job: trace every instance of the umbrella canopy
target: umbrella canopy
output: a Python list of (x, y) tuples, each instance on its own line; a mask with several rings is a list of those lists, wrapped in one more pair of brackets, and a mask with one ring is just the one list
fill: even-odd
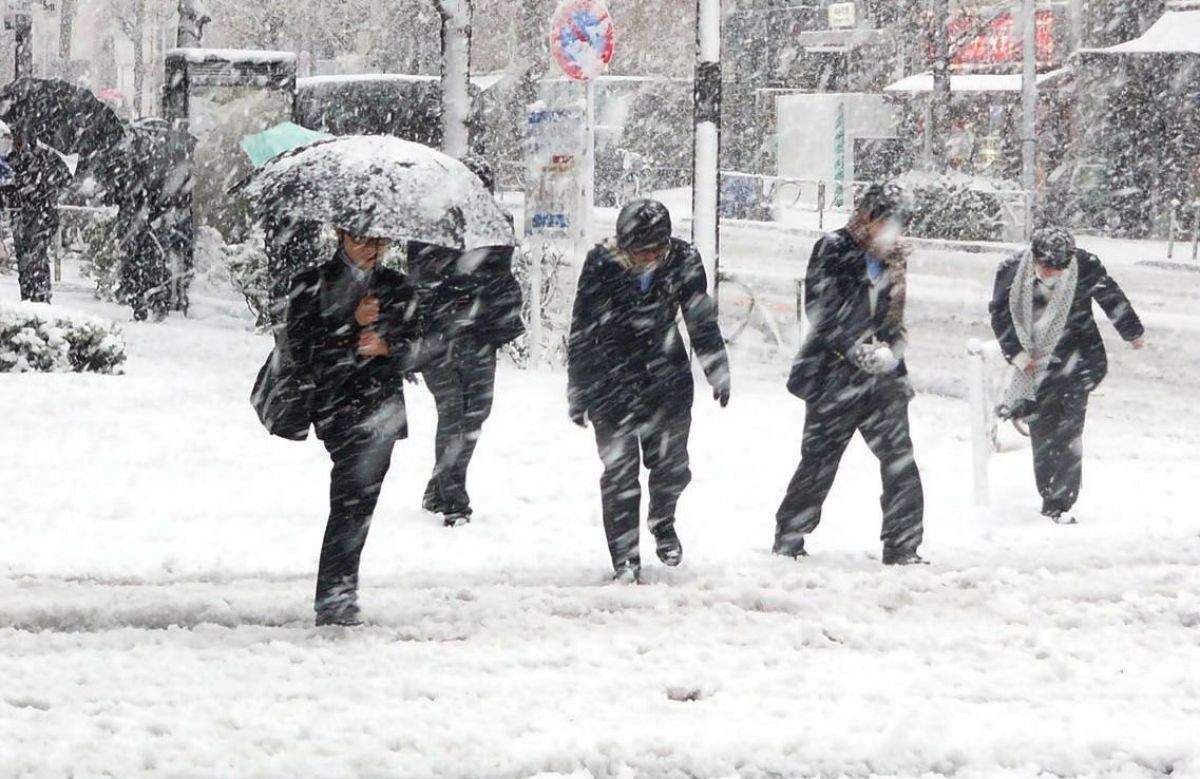
[(492, 246), (515, 245), (512, 223), (484, 185), (464, 164), (432, 148), (390, 136), (350, 136), (315, 143), (277, 156), (233, 189), (250, 197), (259, 216), (285, 214), (308, 220), (326, 222), (364, 236), (413, 240), (465, 251)]
[(57, 79), (20, 78), (0, 88), (0, 118), (11, 126), (13, 132), (34, 141), (40, 141), (64, 154), (92, 155), (117, 145), (124, 136), (123, 124), (116, 113), (87, 90)]
[(261, 167), (271, 159), (281, 154), (320, 140), (333, 139), (333, 135), (312, 130), (290, 122), (284, 122), (257, 134), (244, 137), (240, 144), (256, 168)]

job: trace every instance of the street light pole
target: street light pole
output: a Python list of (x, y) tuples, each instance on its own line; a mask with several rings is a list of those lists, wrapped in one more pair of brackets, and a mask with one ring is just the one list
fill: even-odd
[(1037, 59), (1036, 38), (1036, 0), (1023, 0), (1023, 14), (1024, 18), (1022, 98), (1023, 116), (1022, 146), (1023, 158), (1022, 185), (1025, 192), (1026, 210), (1026, 235), (1031, 234), (1035, 208), (1037, 204), (1036, 189), (1036, 177), (1037, 81), (1036, 63)]
[(697, 0), (696, 68), (694, 91), (693, 242), (709, 271), (709, 280), (715, 295), (719, 282), (719, 235), (721, 112), (721, 0)]

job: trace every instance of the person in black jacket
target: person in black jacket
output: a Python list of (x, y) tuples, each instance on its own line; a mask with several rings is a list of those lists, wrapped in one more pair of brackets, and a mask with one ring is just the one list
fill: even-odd
[(1124, 339), (1135, 349), (1143, 348), (1145, 330), (1131, 303), (1097, 257), (1076, 247), (1073, 236), (1064, 228), (1049, 226), (1035, 232), (1030, 249), (1004, 262), (997, 272), (990, 310), (992, 326), (1006, 359), (1017, 368), (999, 411), (1001, 418), (1028, 419), (1038, 489), (1043, 501), (1042, 514), (1059, 524), (1075, 524), (1072, 512), (1082, 484), (1082, 437), (1089, 396), (1105, 378), (1108, 368), (1106, 351), (1093, 315), (1092, 302), (1099, 303)]
[[(408, 247), (409, 270), (418, 290), (423, 327), (444, 337), (447, 350), (443, 357), (424, 368), (422, 375), (435, 400), (438, 418), (435, 440), (435, 465), (423, 497), (423, 509), (443, 516), (444, 526), (452, 527), (468, 523), (473, 512), (467, 488), (467, 472), (485, 422), (491, 411), (494, 395), (498, 349), (525, 332), (521, 318), (522, 292), (512, 272), (513, 247), (489, 247), (465, 253), (443, 247), (413, 242)], [(495, 189), (490, 167), (481, 160), (470, 158), (463, 160), (491, 192)]]
[(403, 386), (405, 374), (419, 367), (421, 347), (415, 291), (404, 275), (380, 265), (389, 242), (338, 230), (340, 247), (332, 262), (296, 274), (288, 304), (283, 339), (290, 362), (300, 374), (300, 382), (309, 387), (309, 417), (333, 461), (329, 518), (321, 551), (315, 601), (317, 625), (357, 625), (357, 590), (359, 561), (395, 442), (408, 436)]
[(8, 199), (17, 212), (13, 220), (14, 246), (17, 259), (21, 300), (50, 303), (51, 299), (50, 249), (60, 223), (57, 207), (58, 200), (72, 177), (65, 163), (52, 150), (38, 145), (36, 140), (17, 132), (13, 139), (13, 152), (8, 161), (14, 176), (14, 184)]
[(906, 343), (905, 313), (907, 253), (899, 238), (909, 214), (908, 196), (899, 186), (874, 184), (865, 192), (848, 227), (821, 238), (814, 247), (807, 270), (805, 311), (812, 327), (792, 369), (788, 390), (807, 402), (801, 460), (776, 515), (775, 555), (805, 557), (805, 539), (820, 523), (822, 507), (835, 478), (841, 458), (856, 430), (879, 460), (883, 486), (882, 562), (891, 566), (923, 563), (917, 551), (923, 537), (923, 491), (910, 436), (908, 405), (913, 393), (904, 358)]
[(729, 403), (731, 382), (729, 363), (701, 258), (690, 244), (672, 237), (671, 218), (665, 206), (653, 200), (637, 200), (624, 207), (619, 215), (616, 237), (597, 246), (587, 255), (578, 284), (569, 343), (569, 411), (571, 419), (582, 428), (591, 420), (604, 469), (601, 485), (604, 524), (616, 580), (636, 582), (640, 575), (639, 518), (641, 495), (639, 471), (642, 459), (649, 470), (649, 527), (656, 540), (657, 555), (666, 565), (677, 566), (682, 561), (682, 547), (675, 528), (676, 503), (691, 478), (687, 448), (694, 392), (689, 355), (675, 322), (681, 310), (693, 349), (722, 408)]

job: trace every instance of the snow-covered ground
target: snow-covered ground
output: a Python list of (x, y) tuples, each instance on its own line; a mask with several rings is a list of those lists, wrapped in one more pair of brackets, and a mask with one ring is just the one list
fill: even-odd
[[(125, 326), (130, 355), (125, 376), (2, 375), (0, 388), (0, 775), (7, 777), (484, 777), (1039, 776), (1200, 776), (1200, 425), (1194, 409), (1200, 378), (1200, 276), (1117, 263), (1118, 274), (1151, 325), (1151, 345), (1145, 354), (1125, 350), (1106, 324), (1114, 375), (1092, 405), (1080, 526), (1056, 527), (1039, 520), (1028, 449), (996, 458), (991, 510), (972, 506), (966, 404), (960, 399), (963, 340), (986, 333), (984, 309), (994, 258), (927, 252), (913, 260), (914, 438), (927, 489), (927, 568), (895, 570), (878, 565), (878, 471), (860, 441), (852, 446), (807, 560), (798, 563), (769, 556), (774, 510), (798, 457), (803, 408), (781, 386), (791, 354), (738, 347), (733, 404), (724, 412), (699, 392), (692, 449), (695, 478), (679, 509), (687, 562), (676, 571), (649, 564), (644, 587), (611, 586), (599, 515), (598, 462), (590, 436), (566, 421), (562, 374), (501, 369), (496, 405), (472, 471), (477, 521), (450, 531), (418, 507), (432, 459), (433, 404), (421, 388), (409, 392), (413, 438), (398, 447), (363, 561), (365, 628), (347, 631), (311, 628), (313, 575), (325, 515), (328, 459), (319, 442), (295, 444), (265, 436), (246, 399), (268, 346), (224, 300), (199, 300), (193, 319)], [(787, 271), (808, 246), (754, 248), (766, 239), (734, 233), (727, 243), (730, 263), (754, 268), (764, 256)], [(67, 283), (55, 294), (62, 304), (125, 321), (127, 312), (91, 301), (84, 283)], [(0, 276), (0, 299), (16, 299), (15, 279)]]

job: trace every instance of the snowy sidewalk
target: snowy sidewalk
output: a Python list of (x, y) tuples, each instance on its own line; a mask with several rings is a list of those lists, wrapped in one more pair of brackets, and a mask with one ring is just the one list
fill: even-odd
[[(1196, 472), (1200, 425), (1193, 416), (1158, 421), (1158, 404), (1185, 405), (1176, 388), (1200, 382), (1194, 346), (1136, 369), (1119, 358), (1120, 390), (1098, 400), (1090, 426), (1081, 526), (1063, 529), (1039, 521), (1027, 450), (997, 458), (994, 510), (971, 507), (965, 403), (924, 393), (913, 405), (914, 438), (927, 489), (927, 569), (887, 570), (878, 564), (878, 471), (861, 442), (853, 443), (807, 560), (797, 563), (769, 556), (774, 510), (798, 455), (803, 409), (781, 386), (786, 364), (749, 365), (735, 357), (735, 395), (724, 413), (699, 391), (692, 451), (695, 481), (680, 505), (680, 529), (688, 560), (676, 571), (649, 564), (642, 588), (608, 585), (593, 441), (566, 421), (562, 374), (504, 369), (471, 479), (479, 519), (452, 531), (417, 508), (432, 459), (432, 403), (423, 388), (410, 392), (413, 439), (399, 445), (363, 561), (365, 629), (349, 631), (310, 628), (313, 573), (326, 510), (328, 461), (320, 444), (270, 440), (259, 427), (245, 397), (269, 343), (220, 311), (201, 305), (192, 321), (125, 325), (130, 354), (126, 377), (0, 375), (4, 428), (0, 444), (0, 773), (6, 777), (113, 776), (261, 777), (792, 776), (1197, 775), (1200, 767), (1200, 526)], [(961, 315), (936, 297), (918, 305), (919, 366), (962, 342), (943, 320)], [(64, 305), (125, 319), (78, 288), (60, 293)], [(14, 280), (3, 277), (0, 295), (15, 298)]]

